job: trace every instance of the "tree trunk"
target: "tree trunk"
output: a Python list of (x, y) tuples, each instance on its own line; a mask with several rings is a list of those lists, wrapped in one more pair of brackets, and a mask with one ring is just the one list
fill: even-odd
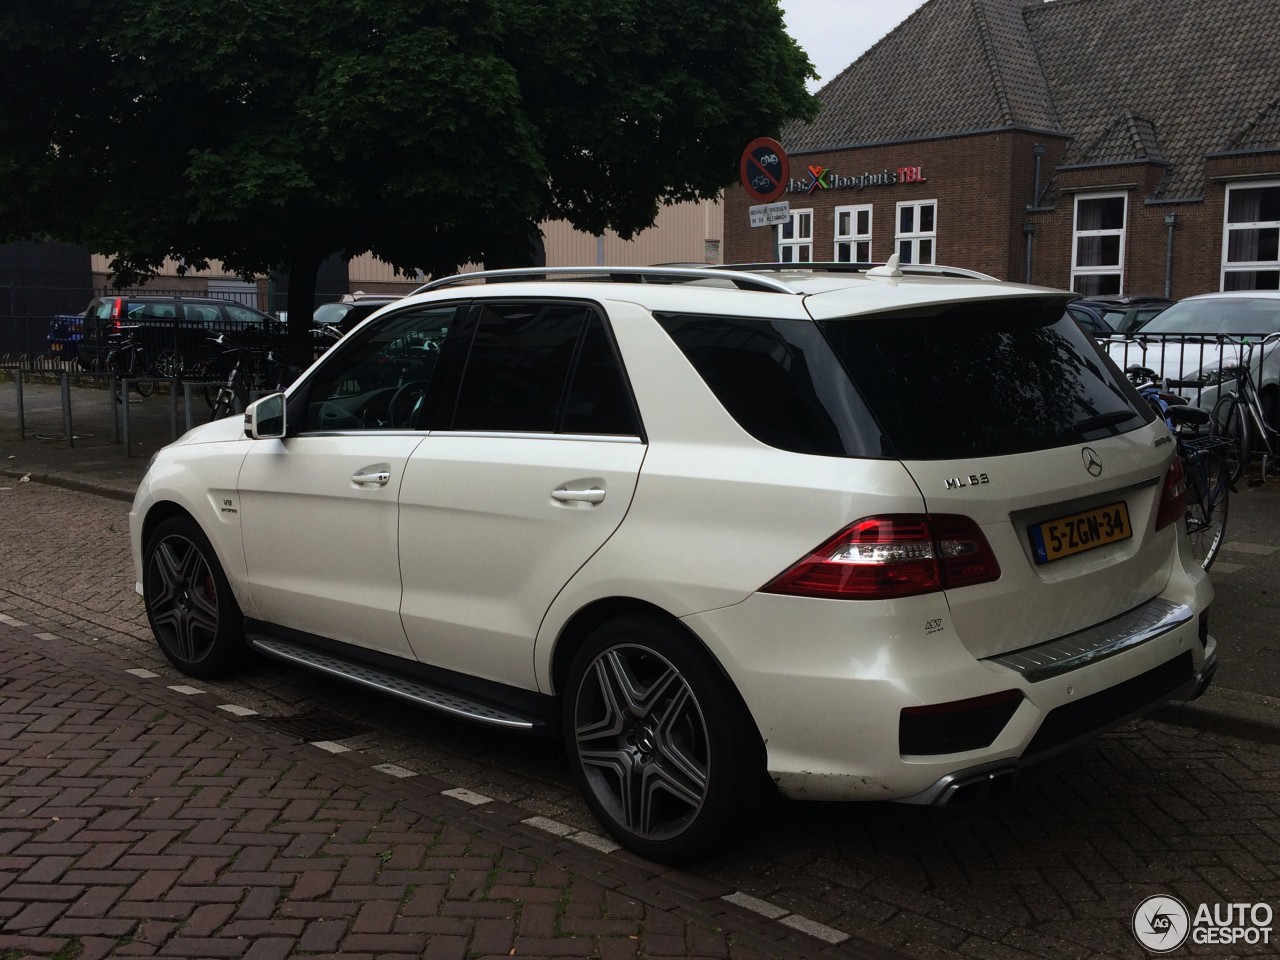
[(296, 252), (290, 260), (287, 287), (287, 323), (286, 362), (292, 373), (291, 380), (311, 363), (313, 358), (313, 338), (310, 332), (312, 325), (319, 267), (322, 259), (320, 255), (301, 252)]

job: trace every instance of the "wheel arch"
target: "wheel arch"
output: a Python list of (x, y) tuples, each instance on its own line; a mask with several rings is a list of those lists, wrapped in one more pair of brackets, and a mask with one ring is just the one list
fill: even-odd
[[(557, 637), (552, 653), (550, 668), (553, 696), (560, 697), (565, 687), (570, 668), (577, 652), (595, 629), (609, 621), (628, 614), (636, 614), (655, 617), (675, 626), (704, 654), (756, 725), (755, 719), (735, 682), (713, 650), (682, 620), (654, 603), (633, 597), (615, 596), (595, 600), (577, 611), (565, 624)], [(756, 731), (763, 745), (763, 737), (757, 723)]]
[(242, 611), (250, 612), (253, 608), (252, 600), (244, 583), (244, 556), (228, 556), (225, 536), (202, 521), (197, 511), (175, 499), (156, 499), (146, 510), (141, 522), (138, 548), (144, 558), (147, 545), (157, 527), (166, 520), (176, 517), (185, 517), (198, 527), (210, 544)]

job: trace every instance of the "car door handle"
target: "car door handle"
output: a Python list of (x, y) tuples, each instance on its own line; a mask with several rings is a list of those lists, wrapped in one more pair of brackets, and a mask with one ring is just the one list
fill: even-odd
[(588, 489), (580, 490), (567, 489), (562, 487), (551, 492), (552, 499), (562, 502), (575, 502), (600, 503), (605, 497), (605, 491), (598, 487), (592, 487)]
[(358, 485), (374, 485), (383, 486), (387, 485), (390, 479), (390, 471), (375, 471), (367, 473), (358, 473), (352, 476), (352, 482)]

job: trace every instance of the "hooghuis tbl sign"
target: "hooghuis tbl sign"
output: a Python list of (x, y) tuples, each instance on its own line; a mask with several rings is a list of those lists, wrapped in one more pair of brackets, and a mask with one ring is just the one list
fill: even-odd
[(850, 189), (859, 190), (871, 186), (884, 186), (926, 182), (922, 166), (903, 166), (894, 170), (884, 169), (879, 172), (866, 172), (854, 175), (842, 175), (827, 167), (816, 165), (808, 165), (809, 177), (788, 178), (786, 192), (812, 194), (819, 190), (836, 189)]

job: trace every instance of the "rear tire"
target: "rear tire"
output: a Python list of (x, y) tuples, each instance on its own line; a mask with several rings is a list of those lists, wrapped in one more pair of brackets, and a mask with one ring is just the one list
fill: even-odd
[(1248, 418), (1238, 398), (1233, 393), (1218, 399), (1211, 412), (1210, 435), (1222, 437), (1228, 441), (1225, 456), (1227, 474), (1231, 484), (1236, 483), (1247, 467), (1251, 456), (1251, 438)]
[(680, 626), (654, 616), (628, 614), (599, 626), (572, 659), (563, 698), (565, 744), (574, 777), (589, 807), (608, 832), (629, 850), (657, 862), (678, 863), (708, 853), (735, 836), (754, 810), (765, 767), (765, 752), (754, 722), (738, 694), (707, 652)]
[(1188, 482), (1186, 524), (1193, 554), (1204, 570), (1209, 570), (1220, 550), (1224, 540), (1228, 515), (1230, 484), (1226, 459), (1220, 451), (1210, 451), (1188, 458), (1185, 462)]

